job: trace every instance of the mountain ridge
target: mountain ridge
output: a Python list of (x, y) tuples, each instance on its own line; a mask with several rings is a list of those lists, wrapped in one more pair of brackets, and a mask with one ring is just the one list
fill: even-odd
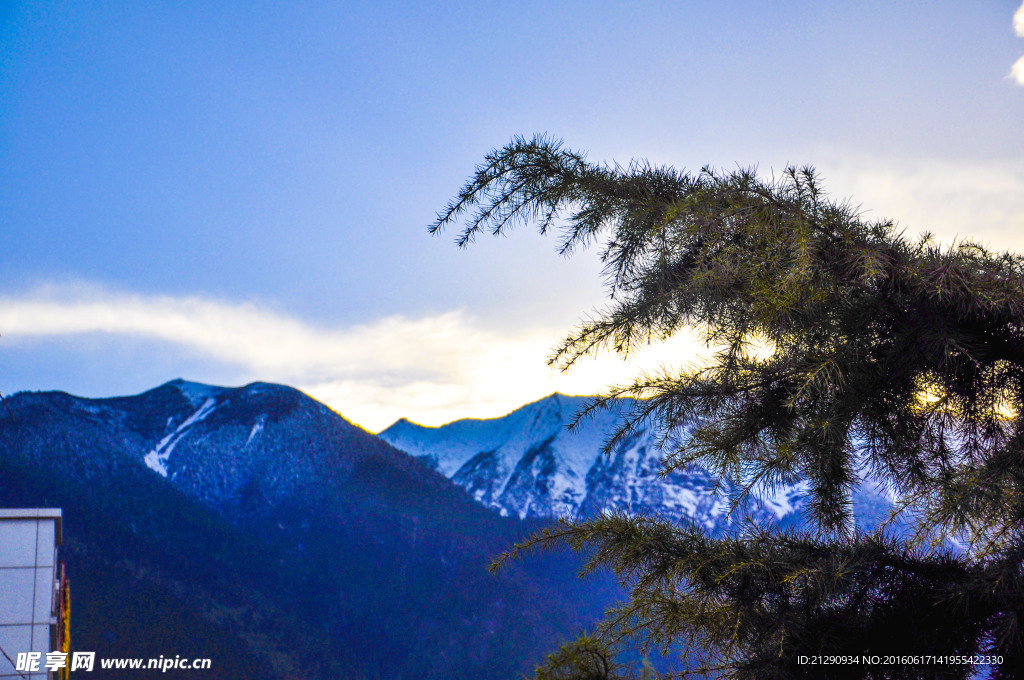
[[(432, 428), (401, 419), (376, 436), (292, 387), (259, 382), (240, 387), (217, 387), (176, 379), (135, 396), (87, 399), (60, 392), (20, 392), (7, 398), (14, 417), (0, 414), (0, 504), (64, 507), (69, 567), (85, 575), (74, 615), (86, 623), (82, 643), (107, 656), (189, 653), (193, 656), (218, 656), (245, 648), (249, 663), (222, 662), (227, 676), (275, 679), (303, 676), (327, 680), (346, 672), (354, 679), (516, 677), (623, 596), (608, 573), (580, 582), (577, 555), (547, 554), (512, 563), (493, 576), (485, 571), (492, 558), (559, 516), (587, 517), (603, 512), (645, 513), (700, 524), (713, 534), (731, 530), (744, 515), (779, 527), (799, 526), (802, 490), (796, 485), (776, 490), (730, 516), (717, 479), (695, 465), (660, 477), (662, 463), (655, 433), (643, 429), (624, 439), (606, 456), (599, 452), (630, 401), (620, 401), (584, 420), (574, 434), (564, 427), (590, 398), (554, 393), (493, 419), (467, 419)], [(133, 606), (139, 601), (160, 603), (160, 616), (140, 620)], [(859, 506), (884, 510), (871, 489), (857, 489)], [(305, 669), (303, 656), (322, 660)], [(192, 641), (185, 631), (203, 632)]]
[[(377, 435), (434, 468), (471, 494), (479, 502), (508, 516), (548, 518), (561, 517), (583, 518), (605, 512), (657, 515), (673, 521), (693, 521), (714, 533), (722, 533), (747, 518), (784, 527), (804, 526), (806, 482), (757, 489), (733, 512), (732, 498), (739, 490), (696, 464), (662, 475), (663, 459), (658, 433), (642, 427), (620, 441), (605, 455), (601, 452), (636, 401), (629, 398), (612, 401), (606, 408), (588, 412), (569, 433), (567, 427), (594, 398), (564, 395), (556, 392), (495, 418), (458, 420), (439, 426), (423, 426), (403, 417)], [(879, 487), (866, 480), (854, 492), (857, 522), (863, 529), (875, 527), (884, 517), (890, 501)]]
[[(577, 558), (544, 555), (488, 575), (490, 559), (542, 525), (500, 516), (480, 506), (446, 478), (292, 388), (263, 383), (232, 389), (174, 380), (139, 395), (96, 400), (55, 392), (18, 393), (7, 398), (15, 416), (0, 423), (0, 504), (64, 507), (69, 568), (86, 576), (75, 600), (80, 643), (106, 656), (173, 654), (216, 657), (225, 676), (263, 677), (442, 678), (516, 677), (586, 621), (593, 622), (621, 593), (608, 578), (583, 585), (576, 579)], [(267, 666), (258, 671), (223, 657), (232, 646)], [(185, 630), (202, 630), (202, 640), (222, 640), (212, 648), (190, 643)], [(139, 618), (160, 601), (160, 617)], [(303, 671), (303, 657), (323, 659)]]

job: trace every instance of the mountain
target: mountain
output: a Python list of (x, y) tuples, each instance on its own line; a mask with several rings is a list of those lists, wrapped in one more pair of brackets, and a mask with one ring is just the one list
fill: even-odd
[[(718, 479), (697, 465), (661, 477), (662, 455), (655, 432), (644, 429), (618, 443), (607, 455), (600, 453), (605, 442), (609, 440), (634, 402), (625, 398), (583, 420), (573, 432), (567, 428), (590, 398), (555, 393), (496, 419), (462, 419), (439, 427), (427, 427), (402, 419), (380, 433), (379, 437), (442, 473), (484, 505), (507, 515), (522, 518), (585, 517), (605, 510), (664, 516), (673, 520), (690, 519), (712, 532), (724, 531), (737, 516), (728, 514), (727, 485), (716, 491)], [(800, 483), (757, 492), (739, 515), (784, 526), (798, 525), (806, 487)], [(889, 502), (875, 485), (864, 484), (855, 493), (855, 511), (862, 526), (875, 525), (889, 508)]]
[[(715, 533), (730, 527), (725, 499), (713, 490), (718, 480), (697, 466), (660, 477), (661, 456), (654, 433), (641, 431), (602, 456), (599, 451), (631, 403), (623, 400), (570, 432), (565, 428), (587, 399), (554, 394), (497, 419), (459, 421), (433, 429), (402, 420), (375, 437), (296, 389), (263, 383), (227, 389), (177, 380), (131, 398), (86, 399), (59, 392), (15, 394), (0, 417), (0, 505), (11, 507), (62, 507), (64, 511), (64, 554), (73, 582), (73, 646), (101, 657), (210, 657), (219, 677), (349, 679), (519, 678), (560, 642), (594, 621), (623, 594), (607, 573), (578, 580), (579, 558), (562, 554), (539, 554), (488, 574), (490, 559), (559, 516), (585, 516), (609, 509), (693, 519)], [(803, 487), (791, 485), (753, 499), (744, 511), (756, 518), (785, 526), (799, 523)], [(882, 491), (865, 483), (853, 495), (859, 520), (876, 521), (889, 507)]]
[(294, 389), (261, 383), (226, 389), (177, 380), (138, 396), (89, 400), (58, 392), (21, 393), (8, 398), (10, 413), (0, 417), (0, 504), (11, 507), (53, 506), (64, 508), (64, 554), (73, 583), (73, 646), (103, 657), (209, 656), (219, 677), (280, 678), (517, 678), (580, 625), (594, 621), (621, 593), (606, 575), (581, 583), (575, 576), (579, 560), (563, 555), (539, 556), (490, 574), (485, 570), (492, 557), (539, 528), (543, 522), (495, 513), (478, 504), (450, 480)]

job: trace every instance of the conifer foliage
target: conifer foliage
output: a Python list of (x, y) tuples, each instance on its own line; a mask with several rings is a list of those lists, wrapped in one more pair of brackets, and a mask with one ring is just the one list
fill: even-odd
[[(432, 234), (459, 223), (458, 245), (468, 246), (480, 232), (498, 235), (521, 224), (559, 233), (560, 252), (599, 247), (611, 302), (556, 347), (550, 362), (566, 369), (601, 347), (625, 354), (691, 326), (716, 350), (711, 360), (682, 372), (639, 376), (634, 383), (610, 388), (588, 407), (595, 410), (622, 396), (639, 398), (616, 438), (627, 437), (642, 425), (661, 431), (667, 471), (697, 462), (729, 481), (737, 509), (754, 489), (804, 480), (808, 486), (805, 532), (778, 532), (748, 524), (726, 536), (709, 537), (699, 528), (642, 517), (610, 516), (561, 523), (512, 550), (505, 558), (530, 548), (566, 545), (590, 555), (590, 568), (612, 568), (632, 596), (595, 634), (562, 648), (537, 675), (543, 678), (616, 678), (630, 675), (610, 657), (616, 643), (631, 638), (652, 649), (679, 653), (687, 673), (734, 678), (969, 678), (996, 657), (983, 671), (996, 679), (1014, 677), (1024, 662), (1024, 428), (1024, 258), (964, 241), (941, 247), (928, 235), (911, 241), (888, 220), (867, 220), (855, 207), (829, 199), (811, 168), (790, 168), (767, 179), (750, 170), (685, 172), (637, 161), (626, 167), (596, 164), (551, 137), (519, 138), (491, 153), (431, 227)], [(853, 523), (850, 492), (866, 474), (890, 488), (911, 531), (863, 533)]]

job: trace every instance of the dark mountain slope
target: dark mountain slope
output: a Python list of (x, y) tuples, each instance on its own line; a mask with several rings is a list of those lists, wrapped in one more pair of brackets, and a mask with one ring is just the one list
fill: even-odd
[(66, 555), (75, 581), (75, 647), (111, 656), (175, 654), (212, 657), (221, 677), (351, 677), (426, 678), (515, 677), (529, 668), (579, 621), (592, 619), (616, 594), (607, 581), (578, 584), (571, 559), (555, 556), (521, 563), (493, 577), (484, 570), (491, 557), (537, 526), (488, 512), (439, 474), (342, 419), (322, 405), (289, 388), (259, 384), (234, 390), (176, 382), (135, 397), (88, 401), (60, 393), (20, 394), (9, 399), (13, 415), (0, 421), (0, 503), (9, 506), (57, 506), (65, 508)]

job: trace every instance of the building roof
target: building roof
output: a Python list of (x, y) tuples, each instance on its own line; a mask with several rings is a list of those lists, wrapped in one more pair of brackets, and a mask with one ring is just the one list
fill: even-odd
[(59, 508), (16, 508), (10, 509), (4, 508), (0, 508), (0, 521), (8, 520), (31, 519), (52, 519), (56, 520), (55, 543), (58, 546), (62, 545), (62, 510)]

